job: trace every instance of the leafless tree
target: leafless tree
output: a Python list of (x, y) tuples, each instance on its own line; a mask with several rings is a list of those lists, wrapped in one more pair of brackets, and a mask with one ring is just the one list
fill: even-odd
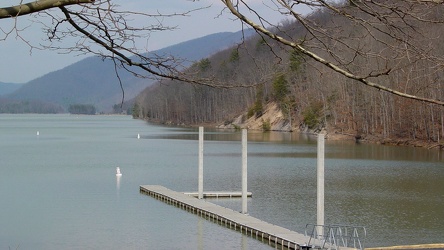
[[(389, 0), (341, 0), (337, 1), (315, 0), (266, 0), (261, 2), (268, 7), (270, 12), (280, 12), (285, 22), (294, 22), (294, 28), (304, 32), (304, 37), (295, 37), (287, 30), (282, 30), (279, 25), (274, 25), (267, 17), (267, 13), (260, 12), (253, 7), (251, 1), (243, 0), (221, 0), (226, 9), (247, 25), (255, 29), (260, 35), (276, 41), (283, 45), (296, 50), (317, 63), (353, 80), (357, 83), (361, 83), (376, 89), (402, 97), (444, 106), (443, 96), (436, 95), (442, 88), (441, 76), (444, 72), (444, 58), (437, 53), (442, 43), (440, 35), (432, 30), (442, 30), (444, 23), (444, 8), (442, 0), (407, 0), (403, 1)], [(427, 93), (416, 89), (399, 88), (398, 85), (406, 85), (413, 84), (407, 77), (402, 84), (390, 82), (396, 77), (392, 77), (410, 69), (413, 65), (420, 65), (424, 68), (417, 71), (427, 75), (417, 76), (435, 80), (429, 84)], [(344, 21), (355, 26), (359, 32), (342, 29)], [(368, 40), (372, 40), (372, 47), (367, 47)], [(332, 19), (326, 19), (325, 13), (329, 13)], [(364, 61), (368, 67), (359, 67)]]

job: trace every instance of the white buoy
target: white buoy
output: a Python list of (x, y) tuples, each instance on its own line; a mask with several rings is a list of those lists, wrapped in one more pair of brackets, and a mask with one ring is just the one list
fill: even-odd
[(36, 135), (39, 136), (39, 131), (37, 131)]
[(140, 134), (139, 135), (138, 133), (137, 138), (140, 139)]
[(121, 171), (120, 173), (120, 169), (118, 166), (116, 169), (116, 176), (122, 176)]

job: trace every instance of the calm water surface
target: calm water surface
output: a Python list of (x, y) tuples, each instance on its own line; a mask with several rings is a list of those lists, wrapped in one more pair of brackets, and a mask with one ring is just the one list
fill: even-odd
[[(125, 116), (20, 115), (0, 115), (0, 249), (241, 249), (271, 249), (261, 242), (139, 193), (139, 185), (158, 184), (177, 191), (197, 191), (197, 130), (156, 126)], [(326, 180), (325, 203), (326, 223), (360, 225), (367, 227), (366, 247), (444, 242), (444, 162), (442, 151), (374, 145), (357, 145), (353, 143), (326, 141)], [(249, 189), (254, 195), (248, 202), (249, 215), (303, 233), (306, 223), (316, 223), (316, 138), (290, 133), (260, 133), (250, 131), (248, 149)], [(240, 166), (241, 162), (240, 132), (208, 130), (205, 136), (204, 163), (204, 190), (241, 190)], [(242, 202), (238, 199), (215, 199), (211, 202), (240, 211)], [(114, 173), (118, 165), (124, 175), (118, 180)]]

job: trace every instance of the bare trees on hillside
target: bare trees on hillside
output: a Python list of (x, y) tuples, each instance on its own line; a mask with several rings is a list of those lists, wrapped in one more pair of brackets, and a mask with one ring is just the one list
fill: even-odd
[(216, 88), (202, 85), (184, 84), (172, 81), (165, 81), (141, 92), (136, 101), (137, 109), (133, 116), (166, 123), (179, 124), (197, 124), (230, 122), (234, 115), (239, 115), (245, 112), (245, 111), (254, 100), (255, 92), (255, 88), (251, 87), (229, 87), (231, 86), (254, 86), (259, 82), (266, 82), (263, 78), (269, 71), (260, 72), (254, 67), (250, 67), (249, 58), (246, 54), (246, 49), (247, 45), (244, 44), (234, 49), (228, 49), (215, 54), (209, 58), (205, 58), (194, 64), (183, 73), (188, 74), (197, 74), (197, 78), (206, 78), (216, 76), (223, 85), (228, 87), (220, 87)]
[[(442, 1), (418, 0), (400, 1), (358, 0), (339, 1), (308, 0), (296, 1), (270, 0), (263, 3), (268, 6), (270, 11), (280, 12), (282, 17), (295, 22), (294, 28), (304, 32), (304, 37), (294, 37), (288, 30), (284, 30), (268, 21), (267, 14), (256, 11), (248, 1), (242, 0), (221, 0), (230, 12), (260, 34), (296, 50), (320, 64), (344, 76), (373, 88), (403, 97), (444, 106), (444, 96), (438, 93), (443, 85), (440, 79), (444, 69), (444, 56), (438, 56), (437, 50), (441, 50), (441, 38), (434, 30), (441, 30), (444, 25), (444, 19)], [(403, 88), (396, 85), (401, 84), (413, 86), (417, 80), (422, 78), (433, 79), (426, 90)], [(399, 75), (411, 69), (413, 65), (422, 65), (415, 73), (416, 78), (393, 79), (392, 75)], [(360, 31), (355, 33), (354, 29), (342, 30), (346, 22), (348, 27), (354, 26)], [(364, 61), (368, 67), (360, 66)], [(307, 9), (312, 10), (311, 14), (307, 14)], [(372, 47), (366, 45), (371, 41)]]
[[(148, 101), (144, 108), (165, 107), (160, 115), (165, 117), (167, 99), (169, 108), (175, 109), (171, 103), (184, 103), (177, 106), (190, 112), (195, 119), (190, 121), (220, 122), (230, 118), (219, 115), (226, 110), (232, 111), (231, 116), (238, 114), (235, 108), (239, 107), (260, 114), (260, 106), (273, 97), (273, 81), (280, 75), (285, 75), (291, 95), (282, 106), (292, 117), (292, 124), (317, 128), (325, 126), (331, 131), (355, 135), (359, 138), (372, 137), (397, 140), (406, 140), (415, 139), (440, 143), (444, 138), (444, 108), (441, 104), (444, 99), (443, 65), (444, 49), (438, 36), (444, 32), (444, 26), (439, 19), (432, 19), (441, 17), (442, 7), (438, 5), (431, 9), (426, 9), (433, 3), (402, 5), (410, 2), (396, 2), (384, 1), (373, 15), (367, 8), (376, 11), (376, 1), (363, 1), (356, 3), (337, 5), (329, 5), (322, 1), (310, 1), (317, 10), (306, 16), (300, 16), (301, 20), (287, 21), (278, 26), (270, 27), (270, 23), (262, 20), (262, 26), (256, 27), (262, 37), (247, 40), (243, 46), (235, 48), (235, 53), (228, 51), (205, 60), (201, 64), (208, 74), (214, 75), (231, 83), (259, 84), (257, 91), (247, 92), (242, 96), (226, 95), (206, 90), (205, 101), (198, 109), (192, 107), (195, 103), (192, 98), (166, 98), (161, 102)], [(235, 11), (245, 10), (248, 1), (236, 1)], [(259, 19), (263, 13), (251, 11), (252, 15)], [(410, 12), (402, 16), (396, 16), (396, 11)], [(383, 13), (383, 9), (389, 10), (391, 5), (395, 9), (389, 13)], [(215, 112), (220, 116), (216, 119), (207, 112)], [(295, 4), (309, 3), (307, 1), (289, 1)], [(170, 121), (177, 121), (174, 116), (169, 116)], [(195, 94), (193, 88), (189, 87), (189, 92)], [(294, 16), (294, 12), (282, 12)]]

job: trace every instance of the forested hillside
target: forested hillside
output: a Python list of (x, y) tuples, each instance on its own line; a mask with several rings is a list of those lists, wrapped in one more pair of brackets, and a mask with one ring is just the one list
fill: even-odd
[[(194, 64), (188, 71), (195, 72), (204, 77), (213, 77), (215, 87), (200, 86), (174, 82), (164, 82), (152, 86), (144, 91), (137, 97), (134, 116), (164, 123), (193, 125), (202, 124), (231, 124), (236, 116), (244, 114), (243, 119), (254, 116), (260, 119), (265, 105), (270, 102), (276, 102), (294, 130), (315, 130), (325, 129), (330, 134), (345, 134), (357, 139), (394, 143), (408, 144), (413, 141), (426, 143), (432, 147), (441, 147), (444, 133), (444, 108), (438, 105), (428, 104), (404, 98), (363, 85), (341, 75), (305, 56), (264, 37), (255, 36), (242, 44), (223, 51)], [(382, 71), (373, 73), (378, 84), (426, 97), (444, 100), (444, 86), (442, 73), (430, 62), (419, 57), (411, 59), (409, 50), (405, 50), (405, 54), (401, 55), (389, 50), (379, 50), (381, 44), (393, 42), (386, 34), (389, 30), (375, 32), (373, 37), (366, 36), (366, 30), (361, 26), (357, 26), (342, 16), (333, 15), (323, 8), (312, 14), (311, 20), (327, 30), (332, 26), (330, 35), (341, 38), (341, 44), (326, 37), (321, 40), (308, 33), (300, 23), (286, 22), (280, 29), (281, 35), (295, 41), (303, 40), (305, 44), (320, 55), (333, 61), (341, 61), (345, 65), (366, 75), (372, 75), (367, 65), (376, 65)], [(444, 45), (440, 43), (432, 43), (421, 35), (425, 33), (438, 39), (444, 31), (425, 25), (417, 28), (421, 33), (411, 33), (408, 37), (416, 37), (414, 43), (419, 52), (432, 50), (436, 53), (444, 54)], [(358, 54), (347, 54), (346, 47), (357, 47), (366, 52), (365, 56)], [(440, 15), (444, 13), (441, 8), (423, 15)], [(392, 46), (402, 50), (402, 40)], [(383, 72), (388, 65), (392, 68), (390, 72)]]

